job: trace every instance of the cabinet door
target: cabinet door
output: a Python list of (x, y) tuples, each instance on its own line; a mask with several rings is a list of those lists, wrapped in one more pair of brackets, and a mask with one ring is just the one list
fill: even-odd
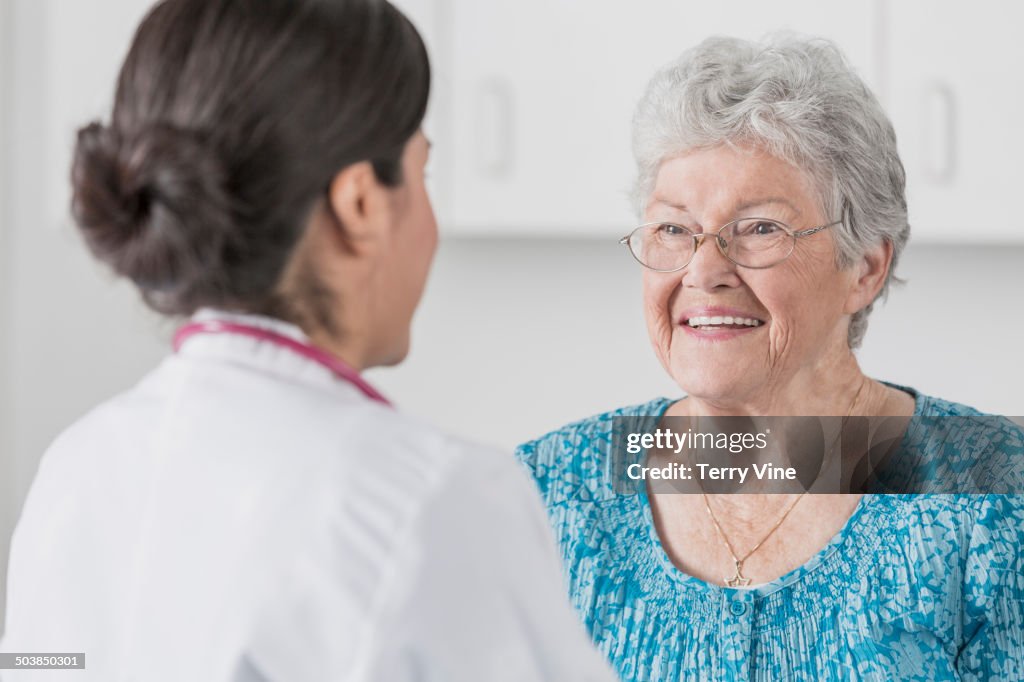
[(422, 129), (432, 143), (426, 174), (426, 185), (440, 222), (444, 223), (450, 213), (452, 176), (450, 171), (454, 150), (449, 141), (452, 137), (450, 108), (451, 104), (451, 79), (448, 73), (438, 68), (447, 58), (450, 39), (447, 29), (451, 27), (446, 4), (443, 0), (390, 0), (413, 23), (425, 44), (431, 64), (431, 94)]
[(678, 0), (636, 0), (632, 2), (584, 2), (576, 0), (452, 0), (451, 63), (437, 65), (440, 70), (451, 69), (454, 76), (452, 111), (455, 153), (449, 230), (466, 233), (553, 234), (593, 234), (612, 238), (627, 233), (636, 219), (628, 195), (634, 173), (630, 145), (630, 122), (634, 106), (656, 69), (713, 33), (757, 38), (773, 30), (788, 29), (834, 39), (870, 82), (874, 82), (872, 4), (807, 0), (770, 3), (736, 0), (713, 3), (682, 2)]
[[(106, 0), (101, 3), (79, 2), (75, 0), (46, 0), (46, 41), (50, 52), (45, 68), (47, 135), (45, 153), (51, 184), (48, 201), (48, 224), (65, 226), (69, 224), (70, 185), (67, 181), (76, 130), (95, 119), (108, 119), (120, 67), (130, 45), (135, 29), (154, 4), (154, 0)], [(424, 40), (432, 60), (439, 60), (438, 20), (441, 16), (435, 0), (395, 0), (394, 4), (416, 25)], [(447, 81), (435, 74), (431, 102), (423, 128), (433, 138), (445, 138), (449, 135), (439, 121), (444, 119)], [(443, 206), (446, 202), (446, 174), (431, 174), (428, 183), (436, 200)], [(440, 156), (440, 166), (444, 165), (445, 156), (452, 153), (445, 145), (437, 144), (431, 156)]]
[(51, 226), (66, 226), (70, 224), (69, 206), (71, 190), (68, 181), (76, 131), (97, 118), (108, 121), (121, 63), (126, 55), (136, 28), (153, 4), (152, 0), (107, 0), (101, 3), (77, 2), (70, 0), (47, 0), (45, 4), (47, 58), (44, 80), (47, 104), (46, 117), (46, 147), (47, 171), (51, 182), (47, 207)]
[(1024, 126), (1019, 122), (1024, 101), (1024, 77), (1024, 43), (1020, 39), (1020, 28), (1024, 23), (1024, 4), (998, 0), (978, 0), (968, 3), (951, 0), (899, 0), (886, 3), (886, 52), (890, 55), (885, 76), (886, 107), (894, 121), (901, 155), (907, 171), (909, 216), (914, 238), (940, 242), (979, 241), (992, 243), (1024, 240), (1024, 218), (1007, 199), (1022, 192), (1021, 160), (1024, 156)]

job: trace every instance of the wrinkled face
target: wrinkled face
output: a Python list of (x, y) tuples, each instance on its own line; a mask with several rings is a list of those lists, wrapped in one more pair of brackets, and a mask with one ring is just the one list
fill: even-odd
[(407, 143), (402, 160), (403, 180), (401, 186), (391, 189), (395, 220), (389, 235), (389, 244), (379, 268), (386, 280), (381, 292), (376, 313), (382, 323), (380, 333), (382, 356), (374, 363), (386, 365), (400, 362), (408, 353), (412, 318), (424, 290), (428, 273), (438, 242), (437, 225), (425, 184), (425, 167), (429, 154), (429, 142), (420, 130)]
[[(749, 269), (734, 264), (723, 255), (713, 239), (705, 239), (684, 270), (664, 274), (644, 268), (643, 281), (645, 316), (653, 346), (664, 367), (688, 395), (721, 402), (754, 400), (784, 386), (802, 373), (810, 377), (839, 353), (847, 352), (848, 316), (843, 311), (855, 280), (854, 269), (840, 270), (836, 268), (831, 228), (798, 239), (794, 252), (785, 261), (768, 269)], [(750, 149), (719, 146), (668, 159), (661, 166), (645, 212), (645, 222), (668, 221), (684, 226), (696, 233), (717, 231), (722, 225), (739, 218), (756, 217), (781, 221), (797, 231), (830, 223), (835, 217), (822, 215), (809, 179), (800, 170), (781, 160)]]

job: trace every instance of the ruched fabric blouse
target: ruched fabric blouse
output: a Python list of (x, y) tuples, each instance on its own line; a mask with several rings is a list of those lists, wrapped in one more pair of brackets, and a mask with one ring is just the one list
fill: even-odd
[[(576, 422), (519, 447), (516, 454), (536, 480), (562, 552), (571, 599), (593, 639), (624, 681), (698, 680), (1024, 680), (1024, 496), (1004, 494), (865, 494), (843, 528), (808, 563), (754, 589), (735, 589), (708, 583), (678, 570), (663, 549), (654, 526), (647, 495), (616, 493), (608, 472), (614, 417), (649, 416), (652, 426), (674, 400), (661, 398)], [(903, 449), (927, 461), (935, 442), (928, 437), (930, 418), (938, 429), (944, 416), (981, 416), (977, 410), (903, 388), (915, 396), (916, 429), (904, 436)], [(1024, 468), (1022, 430), (1004, 419), (993, 441), (1002, 466)], [(949, 453), (947, 442), (943, 458), (970, 457), (970, 452)]]

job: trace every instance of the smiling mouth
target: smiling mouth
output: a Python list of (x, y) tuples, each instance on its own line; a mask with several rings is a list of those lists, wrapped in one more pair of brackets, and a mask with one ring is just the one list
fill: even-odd
[(709, 331), (731, 329), (743, 329), (759, 327), (765, 323), (757, 318), (749, 318), (729, 316), (696, 316), (685, 320), (684, 319), (683, 324), (691, 328)]

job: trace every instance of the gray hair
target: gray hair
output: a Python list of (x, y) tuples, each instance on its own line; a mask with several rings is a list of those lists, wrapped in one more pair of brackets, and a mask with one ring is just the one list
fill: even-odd
[[(826, 40), (777, 34), (760, 43), (725, 37), (709, 38), (657, 72), (638, 105), (633, 118), (633, 153), (639, 170), (632, 196), (641, 215), (644, 211), (662, 161), (689, 151), (721, 145), (752, 145), (805, 171), (817, 189), (821, 209), (829, 220), (843, 219), (834, 229), (837, 267), (849, 267), (869, 248), (887, 240), (893, 245), (893, 261), (878, 297), (887, 295), (899, 257), (909, 237), (905, 192), (905, 172), (897, 152), (894, 129), (879, 103), (834, 44)], [(860, 346), (874, 301), (851, 317), (848, 338), (850, 348)]]

